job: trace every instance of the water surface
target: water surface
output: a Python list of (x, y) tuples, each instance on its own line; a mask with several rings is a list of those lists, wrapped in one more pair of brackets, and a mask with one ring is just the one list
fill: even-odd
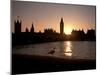
[[(17, 46), (12, 49), (12, 53), (15, 54), (20, 54), (35, 55), (50, 56), (51, 56), (63, 58), (72, 59), (95, 59), (96, 57), (96, 45), (95, 41), (62, 41), (60, 42), (51, 42), (47, 43), (35, 44), (20, 46)], [(50, 51), (53, 50), (56, 52), (53, 54), (48, 54), (49, 50)]]

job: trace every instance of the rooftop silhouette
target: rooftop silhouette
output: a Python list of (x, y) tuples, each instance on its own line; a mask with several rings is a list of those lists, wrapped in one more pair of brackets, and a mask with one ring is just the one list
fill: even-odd
[(71, 35), (68, 35), (64, 34), (64, 22), (62, 17), (59, 25), (60, 29), (60, 33), (56, 32), (53, 28), (46, 28), (45, 27), (44, 32), (38, 31), (40, 32), (35, 32), (34, 29), (35, 29), (33, 23), (32, 24), (30, 29), (29, 30), (26, 26), (25, 32), (21, 32), (21, 26), (22, 28), (21, 24), (22, 26), (22, 22), (19, 18), (14, 22), (15, 28), (15, 33), (12, 33), (12, 38), (13, 42), (12, 40), (12, 45), (18, 45), (29, 44), (33, 43), (32, 44), (38, 43), (49, 42), (60, 41), (64, 41), (68, 40), (73, 41), (95, 41), (96, 40), (96, 36), (95, 31), (94, 29), (88, 29), (87, 33), (85, 33), (83, 29), (81, 30), (75, 30), (73, 29), (71, 33)]

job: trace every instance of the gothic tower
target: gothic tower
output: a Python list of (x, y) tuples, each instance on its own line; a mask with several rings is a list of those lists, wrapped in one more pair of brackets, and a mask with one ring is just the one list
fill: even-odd
[(34, 27), (32, 22), (32, 28), (31, 26), (30, 32), (33, 32), (34, 34)]
[(61, 18), (60, 25), (60, 33), (61, 35), (64, 34), (64, 25), (63, 18)]
[(21, 33), (21, 20), (19, 20), (19, 17), (18, 19), (14, 21), (14, 26), (15, 24), (14, 28), (15, 26), (14, 31), (15, 29), (15, 34), (17, 34)]
[(29, 31), (27, 27), (26, 26), (26, 31), (28, 34)]

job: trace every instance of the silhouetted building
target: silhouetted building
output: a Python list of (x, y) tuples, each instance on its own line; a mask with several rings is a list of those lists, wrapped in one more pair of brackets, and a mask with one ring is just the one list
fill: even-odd
[(60, 25), (60, 33), (61, 35), (64, 34), (64, 25), (63, 18), (61, 18)]
[(95, 30), (91, 29), (87, 31), (87, 33), (90, 37), (90, 35), (94, 35), (95, 37)]
[(34, 33), (34, 27), (32, 22), (32, 28), (31, 26), (30, 32)]
[(94, 29), (90, 29), (89, 31), (88, 29), (86, 36), (87, 36), (87, 40), (96, 40), (96, 34)]
[(74, 40), (84, 40), (85, 38), (85, 34), (83, 29), (81, 30), (72, 30), (71, 35), (72, 36), (71, 39)]
[(72, 30), (71, 35), (74, 35), (85, 34), (83, 29), (81, 30)]
[(14, 21), (14, 22), (15, 27), (14, 25), (15, 29), (14, 27), (15, 33), (19, 34), (17, 33), (21, 33), (21, 20), (18, 19)]
[(28, 28), (26, 28), (26, 32), (29, 32)]
[(52, 33), (56, 33), (56, 31), (51, 28), (50, 29), (48, 28), (49, 29), (44, 29), (44, 33), (49, 33), (47, 34)]

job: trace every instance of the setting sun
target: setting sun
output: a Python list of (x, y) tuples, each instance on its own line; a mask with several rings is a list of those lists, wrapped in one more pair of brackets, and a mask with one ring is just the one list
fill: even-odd
[(64, 30), (65, 34), (69, 34), (67, 35), (71, 34), (72, 30), (70, 27), (65, 27)]

